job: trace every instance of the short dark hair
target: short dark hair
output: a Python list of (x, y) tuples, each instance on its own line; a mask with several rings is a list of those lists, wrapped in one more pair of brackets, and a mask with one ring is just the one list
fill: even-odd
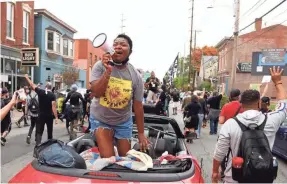
[(218, 96), (218, 92), (216, 91), (214, 91), (213, 94), (213, 96)]
[(250, 105), (255, 103), (259, 101), (260, 99), (260, 95), (259, 91), (250, 89), (248, 90), (246, 90), (242, 93), (241, 98), (241, 103), (244, 105)]
[(198, 97), (196, 95), (192, 95), (191, 98), (191, 102), (198, 102)]
[(133, 43), (130, 37), (125, 34), (120, 34), (116, 37), (118, 38), (122, 38), (126, 39), (128, 43), (130, 48), (130, 52), (132, 52), (133, 44)]

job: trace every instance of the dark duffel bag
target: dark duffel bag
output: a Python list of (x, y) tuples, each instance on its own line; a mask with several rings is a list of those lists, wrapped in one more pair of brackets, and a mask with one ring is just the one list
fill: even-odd
[(34, 157), (36, 157), (37, 158), (39, 163), (45, 165), (51, 166), (54, 167), (71, 168), (86, 169), (86, 167), (85, 160), (77, 153), (73, 147), (64, 144), (62, 141), (54, 139), (49, 139), (41, 144), (36, 146), (34, 152)]

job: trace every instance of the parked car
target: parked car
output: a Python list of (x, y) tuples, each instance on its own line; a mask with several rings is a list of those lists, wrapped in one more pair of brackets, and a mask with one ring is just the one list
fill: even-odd
[(287, 118), (282, 124), (279, 129), (277, 133), (276, 132), (276, 136), (272, 152), (281, 157), (287, 160)]
[[(164, 182), (179, 183), (203, 183), (204, 181), (202, 175), (201, 167), (188, 149), (183, 135), (175, 119), (163, 116), (149, 114), (145, 114), (144, 118), (145, 126), (145, 134), (153, 146), (149, 148), (148, 153), (154, 161), (153, 168), (146, 171), (136, 171), (114, 164), (106, 167), (100, 171), (93, 171), (82, 169), (53, 167), (46, 165), (41, 165), (36, 159), (29, 164), (14, 177), (8, 183), (118, 183), (141, 182), (147, 182), (160, 183)], [(91, 134), (86, 134), (68, 143), (71, 146), (79, 153), (92, 147), (92, 145), (87, 145), (87, 138), (93, 145), (97, 145), (96, 141)], [(156, 160), (158, 162), (157, 158), (163, 155), (166, 151), (170, 154), (176, 156), (185, 156), (189, 158), (186, 160), (179, 159), (177, 162), (164, 164), (159, 163), (155, 164)], [(133, 137), (131, 142), (132, 148), (138, 151), (139, 147), (137, 137), (138, 136), (134, 115), (133, 118), (134, 124), (133, 133)]]

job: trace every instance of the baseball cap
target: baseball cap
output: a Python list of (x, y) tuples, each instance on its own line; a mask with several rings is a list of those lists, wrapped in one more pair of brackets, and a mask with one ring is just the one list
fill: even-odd
[(270, 104), (270, 98), (265, 96), (261, 98), (261, 100), (263, 103)]
[(241, 93), (239, 89), (232, 89), (230, 93), (230, 98), (234, 98), (240, 96)]

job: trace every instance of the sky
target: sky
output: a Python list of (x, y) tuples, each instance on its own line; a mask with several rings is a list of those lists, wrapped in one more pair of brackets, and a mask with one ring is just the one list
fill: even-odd
[[(155, 72), (158, 78), (161, 79), (172, 64), (178, 53), (182, 56), (187, 55), (189, 46), (191, 25), (191, 9), (191, 2), (188, 0), (35, 0), (35, 8), (45, 8), (59, 18), (67, 23), (78, 31), (73, 38), (87, 38), (91, 40), (98, 34), (103, 32), (107, 34), (109, 43), (112, 44), (112, 40), (121, 32), (121, 25), (122, 13), (125, 20), (123, 23), (124, 27), (123, 32), (131, 37), (133, 41), (133, 52), (130, 57), (130, 61), (135, 67)], [(214, 46), (224, 37), (232, 35), (234, 27), (234, 0), (195, 0), (194, 7), (194, 17), (193, 30), (198, 30), (196, 42), (199, 48), (205, 45)], [(249, 24), (283, 0), (241, 0), (240, 9), (239, 29)], [(263, 27), (280, 23), (287, 18), (287, 1), (264, 18), (263, 19)], [(255, 30), (253, 25), (239, 34), (243, 34)], [(259, 3), (247, 13), (244, 13), (248, 10), (259, 1)], [(287, 20), (284, 24), (287, 25)]]

